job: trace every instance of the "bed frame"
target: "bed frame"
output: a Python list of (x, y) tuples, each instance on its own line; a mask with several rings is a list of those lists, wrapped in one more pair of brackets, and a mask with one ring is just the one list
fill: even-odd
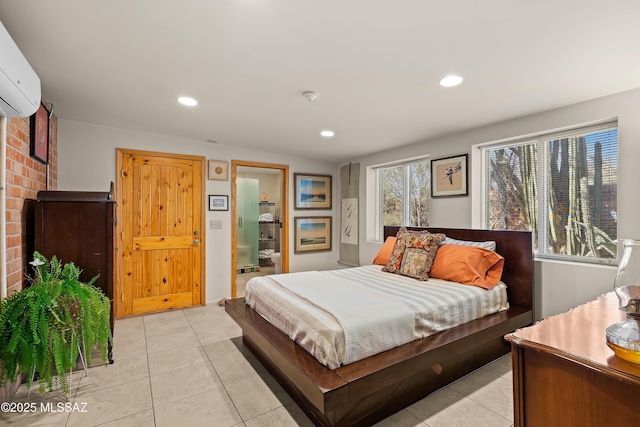
[[(245, 304), (243, 297), (226, 301), (225, 310), (242, 327), (244, 343), (277, 380), (315, 424), (319, 426), (368, 426), (419, 400), (425, 396), (510, 351), (504, 335), (533, 322), (533, 267), (532, 238), (530, 232), (428, 228), (432, 232), (444, 233), (449, 237), (464, 240), (483, 241), (496, 240), (496, 251), (506, 258), (502, 278), (508, 286), (510, 310), (485, 317), (332, 370), (321, 364), (312, 356)], [(394, 236), (400, 227), (385, 227), (385, 236)]]

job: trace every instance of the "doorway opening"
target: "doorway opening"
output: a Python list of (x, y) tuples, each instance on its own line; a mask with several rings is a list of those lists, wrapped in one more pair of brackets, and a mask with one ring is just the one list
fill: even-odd
[(232, 160), (232, 197), (231, 201), (232, 219), (232, 255), (231, 294), (232, 298), (243, 297), (246, 283), (253, 276), (288, 272), (288, 169), (287, 165)]

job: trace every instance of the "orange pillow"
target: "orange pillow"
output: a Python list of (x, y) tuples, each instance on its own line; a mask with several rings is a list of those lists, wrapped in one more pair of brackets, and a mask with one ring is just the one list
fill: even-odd
[(489, 250), (477, 247), (445, 244), (439, 247), (429, 277), (442, 279), (460, 283), (478, 286), (487, 289), (491, 289), (499, 283), (501, 277), (504, 264), (504, 258), (498, 254)]
[(388, 262), (396, 242), (396, 237), (389, 236), (385, 241), (382, 247), (373, 260), (373, 264), (381, 265), (385, 266)]

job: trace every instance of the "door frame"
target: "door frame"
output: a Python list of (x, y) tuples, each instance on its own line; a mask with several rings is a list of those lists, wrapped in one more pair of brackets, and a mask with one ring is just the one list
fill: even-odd
[(236, 246), (237, 232), (236, 225), (237, 175), (237, 167), (249, 167), (280, 170), (282, 172), (281, 195), (281, 213), (282, 235), (280, 246), (282, 274), (288, 272), (289, 268), (289, 219), (288, 199), (289, 197), (288, 189), (289, 185), (289, 167), (288, 165), (238, 160), (231, 160), (231, 189), (232, 193), (231, 202), (231, 221), (232, 225), (231, 230), (231, 297), (235, 299), (237, 295), (236, 280), (237, 276), (236, 271), (237, 255)]
[(185, 159), (200, 163), (200, 176), (194, 176), (194, 181), (198, 180), (200, 185), (200, 192), (194, 192), (194, 196), (199, 197), (201, 209), (199, 217), (200, 244), (198, 246), (200, 250), (200, 275), (199, 279), (200, 287), (200, 305), (206, 305), (206, 247), (202, 242), (206, 242), (205, 233), (205, 219), (204, 210), (206, 206), (205, 201), (205, 172), (206, 168), (205, 157), (172, 153), (116, 148), (116, 189), (115, 193), (116, 207), (114, 250), (115, 254), (114, 270), (114, 305), (115, 317), (119, 319), (123, 318), (123, 310), (124, 298), (122, 274), (123, 270), (122, 260), (124, 255), (124, 251), (131, 250), (131, 248), (125, 248), (123, 244), (124, 223), (125, 219), (122, 218), (123, 186), (123, 155), (136, 155), (152, 157), (161, 157)]

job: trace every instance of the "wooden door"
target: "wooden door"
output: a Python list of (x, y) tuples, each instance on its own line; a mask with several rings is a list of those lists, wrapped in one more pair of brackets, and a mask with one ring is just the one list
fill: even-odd
[(121, 267), (122, 289), (122, 315), (130, 315), (202, 304), (204, 300), (204, 291), (202, 287), (204, 272), (202, 267), (204, 231), (202, 220), (203, 158), (168, 154), (143, 152), (123, 152), (118, 156), (121, 161), (121, 196), (122, 263)]

